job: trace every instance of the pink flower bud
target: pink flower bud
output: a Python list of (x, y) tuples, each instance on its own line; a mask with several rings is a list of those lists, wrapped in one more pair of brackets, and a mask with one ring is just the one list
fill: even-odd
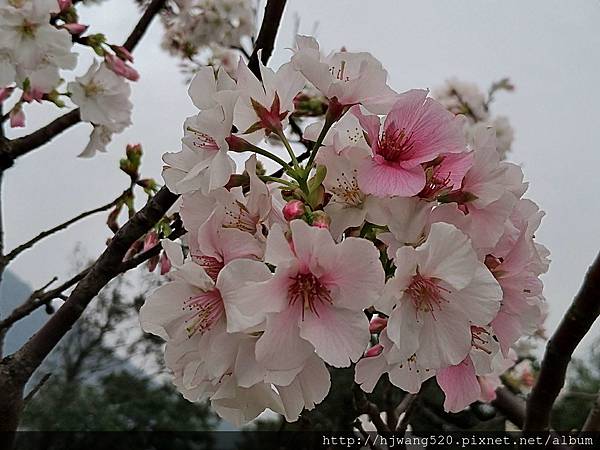
[(138, 72), (124, 61), (116, 56), (110, 54), (106, 54), (105, 61), (109, 69), (113, 71), (114, 73), (132, 81), (137, 81), (140, 77)]
[(110, 45), (111, 48), (115, 53), (118, 57), (125, 61), (133, 62), (134, 61), (133, 56), (130, 52), (129, 50), (122, 46)]
[(160, 259), (160, 271), (161, 275), (165, 275), (166, 274), (170, 271), (172, 266), (170, 261), (166, 253), (167, 252), (163, 252)]
[(43, 98), (44, 93), (40, 90), (35, 88), (30, 88), (28, 91), (24, 92), (22, 97), (24, 101), (29, 103), (33, 101), (41, 102)]
[(0, 88), (0, 104), (4, 102), (7, 98), (8, 99), (14, 90), (14, 88), (10, 87), (6, 87), (4, 88)]
[(289, 221), (300, 218), (304, 215), (306, 210), (303, 202), (299, 200), (291, 200), (284, 206), (283, 211), (284, 218)]
[(147, 233), (145, 239), (144, 238), (143, 250), (141, 251), (145, 251), (149, 250), (154, 247), (159, 243), (159, 238), (157, 232), (153, 230)]
[(159, 257), (158, 255), (151, 258), (147, 261), (147, 266), (148, 272), (153, 272), (156, 268), (159, 262)]
[(20, 128), (25, 126), (25, 115), (21, 107), (19, 106), (17, 107), (12, 109), (9, 115), (10, 119), (10, 126), (13, 128)]
[(67, 23), (62, 26), (62, 28), (66, 29), (73, 35), (79, 35), (83, 33), (88, 29), (88, 25), (85, 25), (77, 23)]
[(71, 7), (72, 5), (72, 0), (58, 0), (58, 4), (61, 12)]
[(377, 333), (382, 331), (387, 325), (387, 319), (379, 316), (374, 316), (371, 320), (371, 321), (369, 325), (369, 329), (370, 333)]
[(369, 357), (373, 357), (377, 356), (381, 354), (383, 350), (383, 346), (380, 344), (376, 344), (376, 345), (372, 347), (368, 350), (365, 352), (364, 356), (368, 358)]
[(321, 211), (315, 211), (313, 214), (312, 222), (312, 226), (315, 227), (321, 228), (328, 229), (331, 223), (331, 218), (325, 212)]

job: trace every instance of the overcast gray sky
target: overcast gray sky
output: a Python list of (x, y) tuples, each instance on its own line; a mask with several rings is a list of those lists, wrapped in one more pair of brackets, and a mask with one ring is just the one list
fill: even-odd
[[(371, 51), (390, 72), (390, 83), (398, 92), (412, 88), (433, 88), (452, 76), (475, 82), (485, 89), (493, 81), (509, 75), (517, 89), (513, 94), (499, 94), (493, 112), (508, 115), (517, 135), (509, 160), (521, 164), (530, 183), (529, 195), (548, 213), (536, 238), (551, 249), (553, 263), (543, 281), (550, 308), (548, 327), (552, 331), (568, 306), (600, 246), (599, 222), (600, 167), (599, 87), (600, 3), (596, 1), (523, 0), (498, 1), (464, 0), (441, 1), (365, 0), (289, 0), (272, 65), (277, 66), (286, 58), (293, 39), (295, 14), (300, 18), (300, 33), (311, 33), (318, 21), (317, 36), (324, 51), (346, 46), (351, 51)], [(194, 112), (176, 60), (160, 49), (161, 25), (156, 20), (134, 55), (142, 79), (133, 86), (133, 126), (114, 139), (109, 151), (90, 160), (75, 158), (88, 141), (89, 125), (79, 124), (45, 147), (19, 160), (6, 176), (3, 189), (6, 247), (11, 248), (40, 232), (81, 212), (114, 199), (125, 188), (128, 178), (117, 169), (125, 144), (139, 142), (144, 146), (143, 174), (160, 178), (161, 153), (178, 150), (183, 120)], [(89, 256), (98, 255), (110, 233), (104, 224), (106, 214), (85, 221), (25, 252), (9, 268), (36, 289), (54, 276), (65, 277), (71, 269), (70, 257), (77, 243), (81, 243)], [(111, 42), (122, 42), (140, 15), (132, 0), (109, 0), (98, 6), (80, 8), (82, 22), (92, 24), (91, 32), (104, 32)], [(56, 111), (49, 106), (32, 105), (26, 109), (29, 129), (45, 124)], [(81, 55), (78, 73), (85, 73), (92, 56), (86, 51)]]

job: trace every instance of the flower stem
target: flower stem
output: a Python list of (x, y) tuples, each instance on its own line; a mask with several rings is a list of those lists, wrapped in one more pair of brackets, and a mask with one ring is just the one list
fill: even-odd
[(292, 188), (296, 188), (299, 187), (292, 182), (277, 177), (269, 176), (263, 175), (265, 176), (260, 176), (260, 179), (266, 182), (268, 181), (282, 184)]
[(294, 168), (298, 170), (300, 167), (299, 163), (289, 141), (283, 132), (284, 131), (281, 131), (276, 133), (283, 143), (292, 161)]

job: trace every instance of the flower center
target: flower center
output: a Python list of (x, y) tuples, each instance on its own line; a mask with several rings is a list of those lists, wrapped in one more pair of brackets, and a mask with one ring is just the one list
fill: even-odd
[(488, 348), (491, 342), (490, 339), (494, 338), (490, 334), (485, 328), (476, 326), (471, 326), (471, 333), (472, 337), (471, 344), (473, 348), (483, 351), (489, 355), (492, 355), (492, 350)]
[(309, 310), (318, 317), (317, 307), (321, 304), (332, 304), (333, 302), (329, 290), (310, 272), (308, 273), (299, 273), (294, 277), (290, 277), (292, 281), (288, 289), (289, 306), (294, 306), (299, 303), (302, 303), (302, 319), (304, 319), (305, 310)]
[(216, 282), (217, 277), (219, 273), (224, 266), (223, 261), (211, 256), (207, 256), (194, 254), (192, 257), (193, 261), (202, 267), (211, 279)]
[(418, 194), (420, 198), (430, 201), (434, 200), (439, 196), (447, 194), (451, 192), (450, 181), (450, 174), (448, 174), (444, 177), (437, 173), (435, 169), (426, 169), (426, 184), (422, 191)]
[(20, 30), (21, 35), (24, 37), (33, 38), (35, 37), (35, 33), (38, 27), (38, 25), (27, 20), (24, 20), (21, 25)]
[(357, 176), (357, 171), (353, 169), (351, 178), (346, 176), (345, 172), (341, 173), (340, 177), (336, 178), (336, 184), (331, 188), (331, 192), (336, 196), (336, 200), (354, 206), (358, 206), (362, 204), (364, 200), (364, 195), (359, 188), (356, 176)]
[(91, 82), (83, 86), (84, 92), (87, 98), (88, 97), (92, 97), (97, 96), (97, 95), (102, 93), (104, 90), (102, 86), (93, 82)]
[(203, 334), (211, 329), (214, 325), (224, 314), (224, 305), (220, 294), (217, 289), (207, 292), (202, 292), (196, 296), (192, 297), (185, 301), (182, 309), (191, 312), (191, 317), (185, 321), (186, 325), (186, 329), (189, 338), (198, 333)]
[(219, 150), (219, 147), (213, 137), (205, 133), (190, 127), (187, 127), (187, 130), (191, 132), (195, 136), (192, 140), (192, 145), (197, 148), (205, 150)]
[(376, 153), (382, 157), (387, 161), (392, 162), (397, 162), (409, 159), (414, 151), (415, 142), (413, 139), (412, 133), (407, 135), (405, 130), (393, 130), (389, 128), (384, 131), (379, 139)]
[(339, 67), (334, 66), (336, 65), (330, 67), (329, 70), (330, 74), (336, 79), (340, 81), (349, 81), (350, 79), (349, 77), (345, 75), (346, 61), (342, 60), (340, 63)]
[(236, 200), (231, 206), (226, 208), (225, 214), (226, 218), (223, 227), (228, 228), (236, 228), (252, 234), (256, 233), (259, 220), (259, 218), (252, 215), (244, 204)]
[(448, 301), (443, 297), (442, 292), (449, 293), (450, 291), (439, 286), (437, 280), (425, 277), (420, 274), (417, 267), (417, 271), (406, 291), (415, 306), (417, 312), (431, 313), (435, 320), (434, 310), (441, 311), (443, 303), (448, 303)]

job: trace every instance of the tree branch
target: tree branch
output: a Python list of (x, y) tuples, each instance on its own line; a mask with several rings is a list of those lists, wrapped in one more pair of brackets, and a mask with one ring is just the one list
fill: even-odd
[(490, 403), (499, 411), (511, 422), (519, 428), (522, 428), (525, 420), (525, 412), (526, 406), (524, 400), (513, 393), (503, 385), (496, 390), (496, 398)]
[(141, 39), (144, 35), (156, 14), (158, 14), (165, 4), (167, 0), (153, 0), (148, 6), (132, 32), (131, 33), (123, 45), (127, 50), (132, 51), (138, 44)]
[(583, 426), (581, 432), (595, 432), (600, 431), (600, 393), (599, 393), (593, 406), (589, 413)]
[(46, 373), (34, 387), (26, 396), (23, 401), (24, 405), (27, 405), (33, 398), (37, 393), (45, 384), (52, 375), (51, 373)]
[[(80, 113), (80, 109), (78, 108), (67, 113), (51, 122), (47, 125), (28, 135), (11, 141), (4, 142), (0, 154), (0, 171), (11, 167), (16, 159), (42, 146), (64, 131), (81, 121)], [(133, 30), (127, 39), (123, 46), (132, 52), (147, 30), (153, 18), (162, 8), (167, 0), (153, 0), (149, 5)]]
[(10, 328), (13, 324), (27, 316), (37, 309), (49, 303), (56, 298), (61, 298), (66, 290), (72, 287), (84, 278), (90, 268), (87, 268), (74, 276), (57, 287), (49, 291), (45, 291), (52, 283), (56, 281), (56, 277), (43, 287), (33, 292), (21, 305), (17, 307), (4, 319), (0, 321), (0, 331), (5, 331)]
[(390, 433), (390, 429), (381, 417), (378, 407), (367, 399), (366, 395), (358, 385), (354, 384), (353, 389), (355, 406), (358, 414), (367, 414), (379, 433)]
[(266, 4), (263, 18), (260, 30), (256, 40), (254, 48), (249, 61), (248, 66), (253, 73), (261, 80), (259, 66), (259, 51), (261, 51), (261, 62), (266, 65), (274, 49), (274, 44), (283, 13), (286, 4), (286, 0), (268, 0)]
[(106, 249), (77, 285), (66, 301), (61, 307), (37, 333), (19, 350), (14, 354), (14, 359), (18, 366), (17, 374), (25, 382), (60, 340), (69, 330), (79, 318), (88, 304), (109, 281), (120, 273), (124, 256), (131, 245), (148, 231), (155, 223), (159, 221), (176, 200), (178, 196), (170, 192), (164, 187), (118, 231), (108, 245)]
[(552, 337), (548, 342), (537, 381), (528, 399), (524, 431), (541, 431), (549, 428), (552, 408), (555, 401), (564, 384), (567, 368), (574, 350), (586, 334), (600, 313), (600, 253), (589, 268), (582, 286)]
[(71, 219), (48, 230), (42, 232), (30, 240), (20, 245), (15, 248), (2, 258), (3, 260), (0, 264), (0, 266), (6, 265), (24, 251), (30, 248), (41, 240), (57, 232), (65, 229), (71, 225), (85, 218), (100, 212), (106, 211), (117, 204), (122, 198), (125, 193), (124, 193), (111, 202), (91, 210), (82, 213)]

